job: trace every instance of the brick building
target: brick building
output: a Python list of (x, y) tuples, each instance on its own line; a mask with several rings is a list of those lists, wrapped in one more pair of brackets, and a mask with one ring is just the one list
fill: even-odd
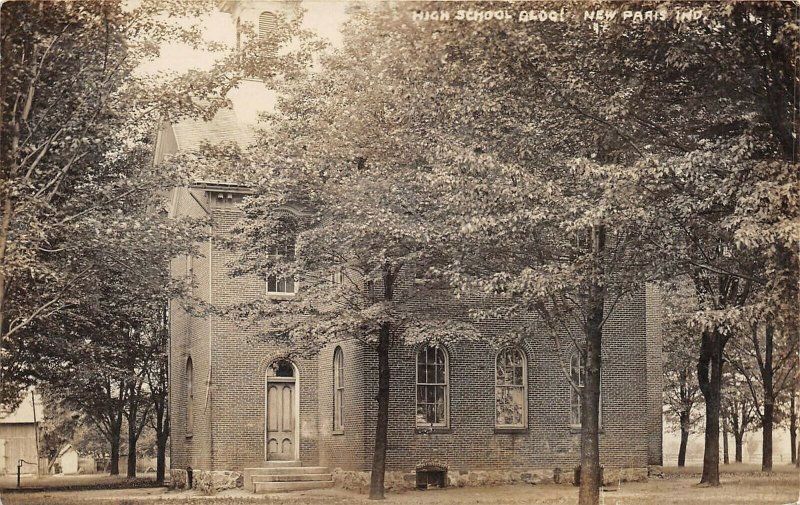
[[(172, 463), (176, 469), (233, 470), (262, 466), (268, 460), (297, 460), (309, 466), (364, 472), (370, 469), (374, 430), (378, 363), (374, 352), (351, 340), (324, 347), (314, 358), (289, 359), (291, 352), (258, 339), (229, 320), (191, 317), (175, 302), (171, 308), (171, 375)], [(579, 404), (560, 365), (560, 359), (575, 371), (581, 367), (568, 348), (560, 358), (548, 332), (542, 325), (516, 346), (498, 350), (485, 343), (471, 341), (440, 348), (405, 347), (393, 349), (388, 461), (388, 470), (408, 474), (427, 465), (451, 471), (537, 469), (570, 471), (579, 462)], [(639, 468), (661, 463), (661, 343), (655, 294), (647, 290), (616, 311), (605, 327), (602, 385), (602, 432), (600, 436), (602, 463), (609, 468)], [(293, 289), (280, 290), (261, 279), (228, 276), (235, 255), (211, 242), (202, 245), (198, 257), (175, 259), (172, 266), (174, 276), (195, 275), (195, 296), (222, 306), (259, 297), (291, 298)], [(228, 229), (238, 218), (237, 204), (247, 189), (223, 184), (200, 183), (173, 192), (173, 215), (210, 216), (217, 231)], [(490, 336), (522, 326), (521, 319), (481, 322), (480, 330)], [(419, 389), (426, 398), (415, 399)]]
[[(326, 467), (344, 486), (366, 486), (371, 461), (376, 418), (377, 358), (374, 352), (351, 339), (329, 345), (312, 358), (292, 359), (290, 349), (280, 348), (219, 317), (193, 318), (176, 302), (170, 307), (171, 455), (173, 478), (182, 481), (186, 468), (198, 472), (244, 472), (246, 487), (254, 486), (249, 469), (268, 467), (275, 461), (288, 461), (314, 468)], [(549, 332), (530, 315), (517, 318), (482, 322), (479, 330), (490, 337), (532, 323), (533, 330), (517, 345), (499, 349), (478, 341), (432, 348), (424, 346), (394, 348), (390, 360), (392, 375), (387, 469), (389, 486), (413, 485), (417, 479), (456, 484), (546, 479), (562, 474), (567, 481), (580, 456), (579, 397), (572, 389), (560, 364), (564, 362), (577, 380), (582, 366), (573, 349), (563, 349), (560, 357)], [(629, 474), (646, 475), (647, 465), (661, 464), (661, 341), (657, 294), (648, 288), (616, 310), (605, 326), (603, 351), (601, 461), (607, 469), (628, 469)], [(225, 305), (267, 296), (291, 302), (296, 287), (290, 282), (270, 282), (260, 278), (228, 276), (234, 254), (210, 242), (201, 244), (198, 256), (174, 259), (171, 266), (174, 277), (194, 275), (196, 296), (212, 304)], [(172, 216), (210, 217), (215, 232), (225, 233), (239, 218), (238, 204), (249, 190), (232, 184), (200, 182), (172, 192)], [(197, 147), (201, 141), (249, 140), (247, 131), (237, 122), (233, 111), (223, 111), (210, 123), (192, 122), (163, 126), (156, 149), (156, 161), (171, 153)], [(265, 20), (264, 3), (222, 2), (230, 15)], [(440, 299), (436, 302), (444, 312), (453, 308), (454, 300)]]

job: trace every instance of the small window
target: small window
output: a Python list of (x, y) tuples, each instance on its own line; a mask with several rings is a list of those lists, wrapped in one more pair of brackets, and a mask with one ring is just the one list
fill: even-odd
[(193, 381), (193, 366), (191, 357), (188, 357), (186, 364), (186, 374), (185, 378), (186, 394), (186, 416), (185, 420), (186, 432), (187, 437), (192, 435), (194, 418)]
[(444, 349), (438, 346), (425, 346), (417, 354), (417, 384), (416, 425), (421, 427), (448, 426), (448, 359)]
[(344, 282), (344, 270), (342, 269), (338, 269), (331, 273), (330, 280), (330, 282), (334, 285), (342, 285)]
[(334, 432), (343, 432), (343, 411), (344, 391), (343, 368), (343, 353), (341, 348), (338, 346), (334, 352), (333, 369), (333, 428)]
[[(586, 376), (586, 364), (582, 354), (578, 349), (572, 355), (570, 361), (570, 376), (573, 383), (578, 386), (578, 391), (570, 385), (570, 425), (577, 427), (581, 427), (582, 393)], [(598, 404), (599, 410), (599, 425), (602, 425), (602, 381), (601, 384), (601, 392)]]
[(259, 37), (262, 39), (266, 38), (269, 34), (274, 32), (277, 27), (277, 18), (275, 14), (269, 11), (265, 11), (260, 14), (259, 19), (258, 29)]
[(527, 428), (527, 365), (524, 353), (519, 348), (505, 348), (497, 355), (496, 364), (496, 428)]

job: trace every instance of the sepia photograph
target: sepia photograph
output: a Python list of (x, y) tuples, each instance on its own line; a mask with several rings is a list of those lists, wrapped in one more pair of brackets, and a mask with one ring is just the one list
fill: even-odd
[(0, 505), (238, 505), (460, 504), (549, 505), (800, 505), (800, 138), (800, 2), (796, 0), (494, 0), (0, 0)]

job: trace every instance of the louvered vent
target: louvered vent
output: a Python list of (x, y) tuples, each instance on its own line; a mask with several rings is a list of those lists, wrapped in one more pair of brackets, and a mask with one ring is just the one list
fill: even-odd
[(269, 34), (275, 31), (277, 27), (277, 18), (275, 14), (271, 12), (265, 11), (260, 14), (259, 19), (259, 35), (261, 39), (265, 38)]

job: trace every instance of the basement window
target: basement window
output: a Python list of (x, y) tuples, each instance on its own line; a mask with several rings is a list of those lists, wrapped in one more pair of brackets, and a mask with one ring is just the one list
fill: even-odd
[(446, 470), (439, 470), (421, 469), (416, 471), (416, 487), (421, 490), (432, 489), (438, 489), (446, 487), (447, 478), (447, 474)]

